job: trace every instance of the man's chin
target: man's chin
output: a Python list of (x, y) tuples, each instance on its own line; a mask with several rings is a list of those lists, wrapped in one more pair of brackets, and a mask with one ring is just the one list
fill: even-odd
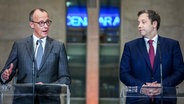
[(145, 36), (145, 34), (141, 33), (140, 34), (141, 36)]
[(43, 36), (41, 37), (47, 37), (49, 35), (45, 33), (41, 35)]

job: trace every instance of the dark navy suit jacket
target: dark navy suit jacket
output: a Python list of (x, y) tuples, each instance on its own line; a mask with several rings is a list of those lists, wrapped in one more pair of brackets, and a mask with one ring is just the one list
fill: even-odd
[[(160, 62), (162, 62), (162, 72), (163, 86), (166, 87), (174, 87), (182, 82), (184, 78), (184, 66), (183, 59), (180, 47), (179, 42), (175, 40), (166, 38), (164, 37), (158, 36), (159, 45), (159, 47), (157, 43), (157, 47), (156, 54), (154, 64), (154, 69), (151, 68), (151, 63), (150, 65), (149, 57), (144, 39), (145, 38), (139, 38), (134, 40), (127, 43), (125, 43), (124, 49), (121, 60), (120, 65), (120, 80), (127, 86), (137, 86), (141, 87), (144, 83), (157, 81), (159, 84), (161, 81), (160, 66)], [(159, 55), (159, 51), (160, 49), (160, 54)]]

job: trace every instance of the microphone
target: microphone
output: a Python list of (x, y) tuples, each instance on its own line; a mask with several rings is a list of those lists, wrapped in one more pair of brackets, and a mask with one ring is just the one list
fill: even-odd
[(161, 42), (157, 41), (158, 52), (159, 56), (160, 68), (160, 77), (161, 83), (160, 81), (161, 87), (161, 104), (163, 104), (163, 78), (162, 73), (163, 75), (162, 70), (163, 72), (162, 67), (163, 67), (162, 64), (162, 57), (161, 52), (160, 43)]
[(158, 40), (157, 45), (158, 43), (158, 49), (159, 57), (160, 67), (160, 71), (161, 83), (161, 87), (163, 87), (163, 83), (162, 70), (162, 58), (160, 46), (160, 42)]
[(35, 56), (36, 50), (38, 46), (38, 39), (36, 42), (36, 45), (34, 49), (33, 60), (33, 64), (32, 68), (33, 66), (32, 71), (32, 86), (33, 90), (32, 88), (33, 92), (33, 104), (35, 103), (35, 61), (36, 63)]
[(38, 44), (38, 39), (36, 42), (36, 47)]

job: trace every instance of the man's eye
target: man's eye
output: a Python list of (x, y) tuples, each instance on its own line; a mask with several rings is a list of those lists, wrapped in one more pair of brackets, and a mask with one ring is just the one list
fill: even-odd
[(142, 21), (143, 24), (147, 23), (145, 22), (147, 21)]
[(42, 21), (40, 21), (39, 24), (44, 24), (44, 22)]

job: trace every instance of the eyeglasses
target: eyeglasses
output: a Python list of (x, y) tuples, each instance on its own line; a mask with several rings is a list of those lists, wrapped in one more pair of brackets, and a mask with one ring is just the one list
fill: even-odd
[(48, 26), (50, 26), (52, 22), (51, 20), (46, 20), (48, 21), (43, 22), (45, 21), (41, 21), (37, 22), (33, 21), (31, 22), (39, 24), (40, 27), (42, 27), (46, 24)]

